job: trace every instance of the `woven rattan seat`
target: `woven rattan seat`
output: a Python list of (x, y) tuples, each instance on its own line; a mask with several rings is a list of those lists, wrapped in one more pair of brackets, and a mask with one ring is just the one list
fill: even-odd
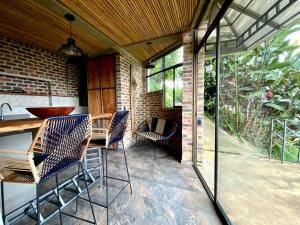
[[(83, 159), (92, 134), (92, 129), (91, 116), (87, 114), (82, 114), (80, 115), (74, 115), (58, 117), (54, 117), (44, 120), (33, 141), (29, 150), (27, 151), (0, 150), (0, 163), (1, 195), (2, 205), (4, 205), (4, 182), (17, 183), (35, 183), (37, 191), (36, 206), (37, 224), (41, 224), (43, 221), (40, 211), (40, 207), (39, 200), (40, 196), (39, 185), (45, 181), (52, 177), (56, 177), (56, 194), (58, 202), (59, 202), (58, 174), (63, 171), (77, 164), (82, 167), (82, 173), (84, 173), (83, 167), (81, 163)], [(2, 216), (5, 225), (6, 220), (5, 207), (2, 210)], [(60, 219), (61, 224), (61, 214), (66, 214), (60, 210), (61, 204), (58, 204)], [(91, 223), (96, 224), (94, 213), (91, 205), (94, 221), (87, 221)], [(85, 179), (86, 188), (89, 197), (88, 186)], [(69, 215), (81, 220), (83, 219)]]

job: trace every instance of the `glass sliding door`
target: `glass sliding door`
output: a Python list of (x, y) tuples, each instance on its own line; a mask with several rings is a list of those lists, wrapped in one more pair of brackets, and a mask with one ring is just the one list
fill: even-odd
[[(199, 50), (198, 57), (198, 71), (196, 80), (197, 86), (196, 85), (197, 93), (196, 95), (197, 99), (197, 106), (196, 110), (197, 118), (196, 127), (197, 135), (196, 133), (197, 141), (197, 160), (196, 165), (207, 185), (212, 195), (213, 195), (214, 191), (215, 169), (215, 115), (216, 107), (215, 109), (216, 86), (216, 45), (214, 44), (216, 40), (216, 30), (214, 30), (209, 37), (206, 42), (203, 48)], [(199, 85), (204, 82), (204, 91), (203, 89), (203, 85)]]
[[(195, 49), (197, 53), (197, 67), (194, 80), (194, 100), (195, 104), (194, 133), (194, 139), (197, 144), (194, 148), (194, 164), (201, 180), (222, 219), (225, 224), (246, 225), (300, 225), (299, 215), (300, 205), (300, 99), (300, 4), (295, 1), (282, 1), (234, 0), (232, 4), (208, 30), (208, 34), (201, 40), (194, 40), (199, 44)], [(262, 16), (256, 17), (248, 12), (254, 12)], [(217, 10), (221, 9), (216, 3)], [(264, 18), (264, 22), (258, 18)]]
[[(233, 50), (221, 44), (220, 71), (220, 120), (218, 154), (218, 201), (233, 224), (242, 225), (284, 225), (299, 225), (300, 193), (299, 158), (300, 110), (298, 101), (300, 96), (300, 82), (299, 77), (300, 67), (296, 65), (300, 60), (300, 21), (286, 27), (263, 41), (256, 42), (245, 50), (237, 49)], [(221, 38), (226, 32), (225, 28), (221, 26)]]

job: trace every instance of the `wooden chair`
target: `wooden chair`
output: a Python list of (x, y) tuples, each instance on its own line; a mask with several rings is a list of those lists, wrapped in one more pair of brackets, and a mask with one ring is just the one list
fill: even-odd
[[(4, 183), (8, 182), (13, 183), (27, 183), (36, 185), (36, 207), (35, 211), (38, 225), (44, 223), (40, 208), (40, 184), (52, 177), (55, 177), (56, 183), (57, 201), (59, 202), (58, 174), (68, 168), (77, 164), (79, 173), (80, 169), (84, 173), (82, 162), (84, 156), (92, 134), (91, 116), (86, 114), (81, 115), (74, 115), (58, 117), (54, 117), (44, 120), (27, 152), (6, 150), (0, 150), (0, 165), (1, 192), (2, 208), (2, 215), (5, 225), (6, 219), (4, 197)], [(93, 217), (93, 221), (88, 221), (84, 219), (62, 212), (60, 204), (58, 205), (60, 220), (60, 224), (62, 224), (62, 214), (94, 224), (96, 224), (96, 221), (92, 204), (91, 204), (89, 191), (86, 179), (84, 179)]]

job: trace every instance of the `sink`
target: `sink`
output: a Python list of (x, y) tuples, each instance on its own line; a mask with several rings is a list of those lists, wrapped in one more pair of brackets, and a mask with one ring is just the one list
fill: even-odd
[(23, 119), (30, 118), (30, 114), (14, 114), (12, 115), (4, 115), (4, 120), (10, 120)]

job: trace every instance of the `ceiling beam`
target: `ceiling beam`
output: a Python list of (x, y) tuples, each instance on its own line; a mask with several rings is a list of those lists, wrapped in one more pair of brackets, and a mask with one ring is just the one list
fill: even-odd
[[(232, 3), (230, 6), (231, 9), (235, 10), (252, 18), (256, 20), (262, 19), (261, 23), (262, 22), (266, 22), (265, 20), (261, 18), (261, 15), (257, 14), (257, 13), (245, 8), (244, 8), (241, 6), (235, 3)], [(269, 21), (271, 22), (268, 22), (268, 25), (275, 29), (280, 29), (280, 25), (273, 21)]]
[(205, 1), (200, 0), (194, 14), (193, 19), (191, 23), (191, 29), (197, 29), (203, 19), (205, 14), (209, 9), (213, 1), (209, 0), (203, 0)]
[[(226, 12), (225, 12), (223, 17), (224, 17), (225, 20), (228, 25), (234, 34), (237, 39), (239, 36), (238, 32), (237, 31), (233, 25), (229, 18), (226, 14)], [(218, 9), (219, 11), (221, 8), (220, 4), (216, 4), (216, 6)]]
[(128, 52), (120, 45), (114, 41), (98, 29), (86, 21), (79, 15), (77, 14), (61, 3), (55, 0), (34, 0), (34, 1), (48, 9), (63, 17), (66, 13), (70, 13), (75, 16), (76, 19), (73, 23), (74, 25), (93, 37), (116, 51), (132, 60), (140, 65), (142, 65), (140, 61), (134, 56)]
[(150, 43), (154, 45), (156, 44), (160, 44), (167, 41), (173, 41), (180, 40), (181, 36), (181, 33), (178, 33), (174, 34), (168, 35), (153, 39), (151, 39), (139, 42), (133, 43), (126, 45), (123, 46), (124, 49), (129, 50), (127, 49), (132, 49), (141, 47), (145, 47), (147, 43), (148, 42), (152, 42)]
[[(182, 40), (180, 40), (176, 42), (167, 47), (161, 51), (157, 53), (151, 57), (150, 58), (151, 61), (153, 61), (163, 56), (164, 55), (165, 55), (175, 49), (181, 46), (182, 44)], [(149, 59), (148, 59), (143, 62), (145, 64)]]

